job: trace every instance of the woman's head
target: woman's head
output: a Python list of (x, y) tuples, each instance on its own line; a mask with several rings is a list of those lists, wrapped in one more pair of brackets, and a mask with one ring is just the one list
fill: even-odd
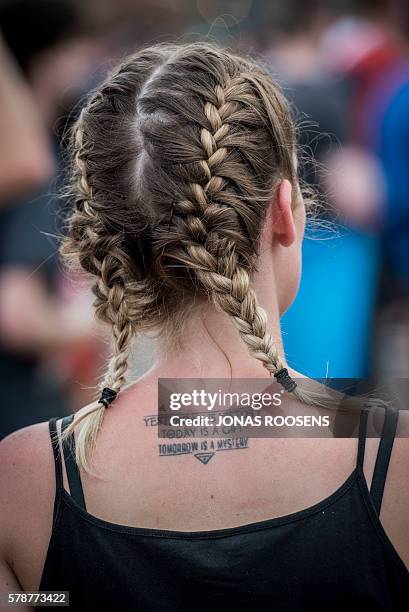
[[(153, 329), (176, 329), (194, 304), (204, 301), (231, 317), (250, 352), (272, 375), (284, 366), (268, 328), (266, 314), (259, 305), (251, 281), (258, 268), (260, 247), (267, 217), (274, 228), (273, 239), (278, 258), (288, 258), (274, 264), (287, 272), (277, 291), (281, 310), (285, 310), (294, 297), (299, 278), (300, 244), (304, 221), (304, 213), (297, 180), (295, 132), (286, 99), (269, 74), (250, 61), (208, 44), (187, 45), (158, 45), (139, 51), (120, 64), (90, 98), (75, 125), (71, 143), (73, 168), (70, 192), (74, 203), (61, 253), (69, 260), (76, 261), (94, 277), (95, 305), (98, 317), (111, 325), (113, 336), (113, 355), (103, 384), (118, 392), (125, 380), (128, 356), (135, 333)], [(98, 403), (96, 417), (80, 430), (89, 440), (97, 431), (105, 407)], [(293, 208), (300, 210), (293, 219)]]

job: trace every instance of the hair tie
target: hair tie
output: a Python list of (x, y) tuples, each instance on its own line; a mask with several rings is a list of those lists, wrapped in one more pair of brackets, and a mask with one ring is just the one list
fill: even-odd
[(287, 368), (283, 368), (274, 373), (274, 376), (277, 380), (283, 387), (286, 391), (292, 392), (297, 386), (296, 382), (292, 379), (288, 373), (288, 372)]
[(104, 404), (106, 408), (114, 401), (117, 396), (117, 391), (107, 387), (105, 387), (102, 391), (101, 396), (98, 401), (100, 403)]

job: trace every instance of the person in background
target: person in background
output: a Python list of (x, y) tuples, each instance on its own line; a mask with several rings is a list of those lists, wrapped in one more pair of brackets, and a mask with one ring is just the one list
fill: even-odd
[[(342, 54), (346, 46), (328, 35), (349, 17), (340, 3), (317, 0), (307, 5), (298, 0), (285, 3), (286, 9), (279, 24), (280, 34), (268, 51), (274, 74), (278, 73), (299, 118), (301, 143), (319, 163), (306, 162), (303, 169), (303, 177), (308, 184), (312, 184), (326, 204), (320, 211), (322, 226), (312, 234), (308, 234), (303, 249), (303, 262), (304, 272), (300, 289), (295, 303), (283, 318), (284, 340), (289, 360), (296, 367), (313, 377), (359, 378), (367, 376), (371, 371), (372, 325), (375, 310), (380, 264), (379, 238), (372, 230), (370, 221), (377, 211), (380, 188), (378, 168), (366, 150), (361, 149), (350, 165), (341, 172), (339, 157), (351, 141), (351, 117), (356, 81), (327, 57)], [(352, 203), (350, 207), (340, 205), (339, 188), (349, 193), (342, 201)], [(316, 318), (316, 304), (326, 302), (318, 322)], [(332, 275), (327, 274), (328, 265), (332, 266)]]
[[(370, 185), (372, 189), (372, 201), (377, 203), (371, 218), (368, 214), (362, 219), (374, 228), (380, 240), (380, 277), (373, 330), (374, 338), (373, 364), (374, 372), (381, 380), (390, 375), (406, 377), (409, 370), (409, 322), (408, 318), (409, 274), (409, 191), (408, 174), (409, 152), (408, 144), (409, 128), (407, 114), (409, 95), (408, 11), (405, 3), (393, 0), (356, 0), (354, 15), (344, 19), (328, 32), (324, 49), (327, 60), (337, 63), (339, 70), (350, 75), (355, 85), (352, 98), (350, 118), (350, 146), (342, 151), (339, 177), (348, 173), (355, 178), (354, 189), (336, 188), (338, 206), (352, 217), (357, 194), (367, 193)], [(372, 174), (363, 172), (360, 160), (365, 154), (372, 159)], [(344, 52), (333, 53), (338, 48)]]
[[(5, 160), (0, 172), (0, 378), (7, 383), (7, 400), (0, 414), (0, 438), (20, 427), (40, 421), (60, 411), (64, 413), (75, 407), (75, 399), (67, 393), (72, 380), (89, 386), (95, 383), (98, 357), (89, 358), (91, 349), (96, 356), (103, 354), (97, 334), (98, 329), (92, 315), (89, 289), (75, 289), (71, 278), (62, 274), (56, 258), (57, 247), (53, 235), (61, 233), (62, 201), (55, 196), (63, 162), (56, 122), (59, 116), (68, 114), (88, 81), (91, 70), (98, 57), (98, 50), (93, 42), (79, 35), (77, 17), (70, 3), (62, 0), (20, 0), (0, 4), (0, 25), (4, 41), (0, 50), (4, 70), (0, 70), (1, 94), (4, 100), (0, 122), (1, 158)], [(81, 404), (90, 393), (87, 389), (77, 400)]]
[(41, 185), (51, 178), (54, 170), (54, 161), (45, 128), (32, 93), (21, 74), (15, 61), (2, 37), (0, 31), (0, 105), (1, 109), (0, 118), (0, 206), (4, 205), (11, 199), (24, 194)]

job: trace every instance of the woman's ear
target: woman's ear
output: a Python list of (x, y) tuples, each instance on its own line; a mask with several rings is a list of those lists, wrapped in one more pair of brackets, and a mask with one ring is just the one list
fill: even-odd
[(274, 235), (281, 245), (287, 247), (292, 245), (296, 238), (296, 231), (293, 214), (292, 205), (293, 199), (291, 182), (287, 179), (282, 179), (279, 183), (273, 200), (271, 206), (272, 229)]

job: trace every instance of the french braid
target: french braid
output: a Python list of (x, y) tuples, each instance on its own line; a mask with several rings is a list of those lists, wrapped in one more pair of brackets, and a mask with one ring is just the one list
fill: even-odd
[[(133, 267), (129, 257), (121, 245), (121, 237), (119, 233), (109, 234), (103, 226), (102, 218), (93, 207), (92, 190), (88, 183), (87, 174), (86, 153), (83, 146), (83, 135), (82, 118), (80, 117), (74, 133), (76, 151), (74, 156), (77, 178), (77, 208), (70, 220), (71, 234), (62, 245), (61, 252), (66, 259), (75, 261), (75, 254), (80, 253), (79, 261), (84, 269), (96, 278), (92, 290), (95, 296), (94, 305), (97, 317), (110, 325), (112, 333), (113, 354), (109, 361), (107, 370), (99, 389), (110, 388), (117, 394), (125, 382), (133, 338), (138, 327), (142, 328), (143, 317), (156, 303), (156, 296), (147, 282), (128, 278)], [(80, 428), (77, 445), (77, 461), (92, 473), (85, 451), (95, 446), (97, 435), (102, 423), (106, 405), (99, 401), (95, 401), (88, 411), (65, 429), (63, 438), (67, 438), (73, 430), (82, 421), (86, 419), (86, 426)]]
[[(233, 240), (228, 237), (221, 246), (221, 236), (212, 236), (203, 244), (194, 240), (197, 227), (204, 217), (211, 226), (211, 214), (219, 215), (221, 208), (211, 203), (209, 198), (215, 201), (227, 183), (223, 178), (222, 165), (228, 155), (228, 150), (223, 144), (223, 138), (228, 134), (230, 127), (227, 121), (229, 117), (238, 107), (237, 102), (230, 102), (226, 97), (224, 89), (220, 84), (215, 87), (216, 104), (206, 100), (203, 111), (212, 129), (202, 128), (201, 135), (204, 157), (201, 162), (207, 181), (204, 187), (195, 181), (190, 184), (192, 199), (197, 205), (192, 206), (189, 219), (186, 223), (186, 228), (195, 230), (192, 234), (192, 242), (186, 247), (189, 258), (198, 278), (211, 297), (215, 305), (232, 317), (241, 337), (254, 357), (262, 362), (263, 366), (272, 374), (283, 367), (272, 336), (268, 330), (266, 313), (257, 302), (255, 291), (251, 288), (249, 275), (246, 269), (240, 265)], [(221, 250), (229, 255), (217, 256)], [(181, 209), (186, 212), (185, 204)]]
[[(70, 145), (73, 164), (68, 194), (74, 203), (61, 249), (64, 259), (92, 274), (96, 315), (112, 329), (112, 356), (101, 384), (102, 396), (66, 429), (63, 437), (68, 435), (82, 422), (76, 446), (78, 464), (90, 472), (87, 450), (94, 447), (106, 408), (125, 384), (129, 356), (135, 334), (148, 330), (180, 330), (179, 322), (189, 313), (189, 308), (202, 298), (230, 316), (249, 352), (273, 375), (283, 370), (283, 362), (268, 326), (266, 312), (259, 304), (250, 280), (257, 265), (259, 239), (271, 193), (280, 178), (285, 177), (295, 184), (295, 130), (286, 100), (269, 74), (251, 61), (209, 44), (195, 43), (187, 45), (158, 45), (139, 51), (120, 64), (91, 96), (76, 123)], [(109, 401), (101, 401), (105, 390), (110, 394)]]

